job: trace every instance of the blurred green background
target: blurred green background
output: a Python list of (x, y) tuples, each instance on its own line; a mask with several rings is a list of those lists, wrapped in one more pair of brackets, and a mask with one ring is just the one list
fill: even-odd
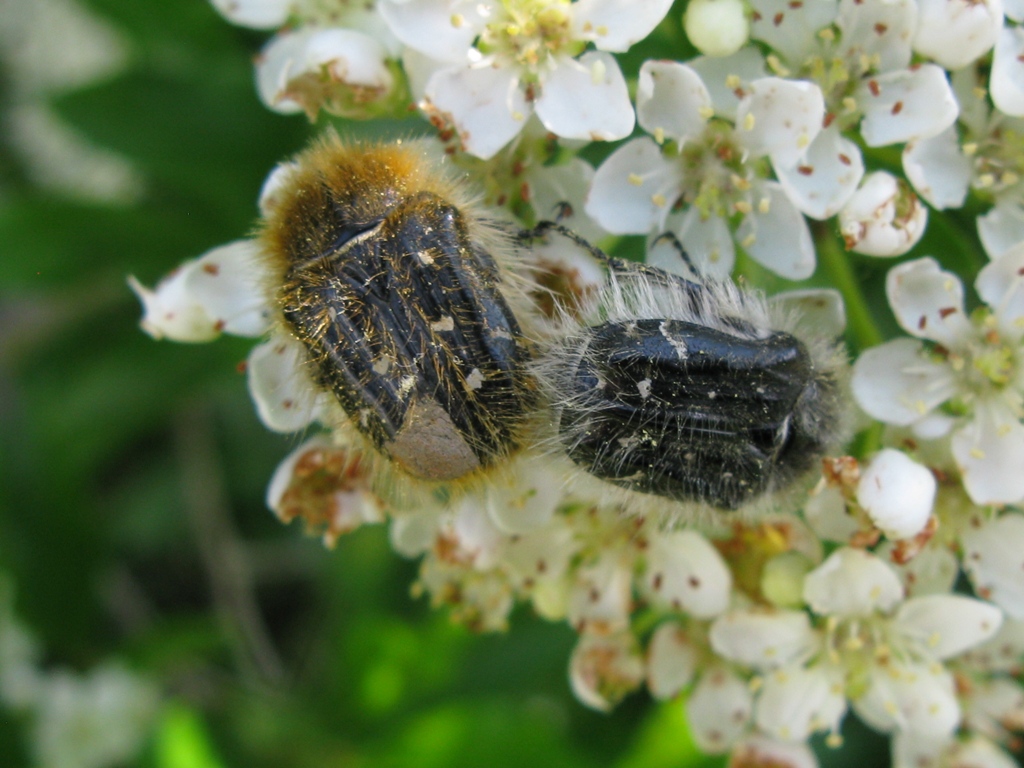
[[(417, 566), (391, 553), (381, 525), (344, 537), (334, 551), (275, 521), (264, 505), (264, 491), (273, 469), (299, 439), (270, 433), (258, 422), (238, 367), (253, 342), (231, 338), (196, 346), (154, 342), (137, 329), (140, 307), (124, 281), (131, 273), (150, 286), (179, 262), (251, 231), (260, 183), (275, 162), (302, 147), (315, 130), (304, 118), (273, 115), (256, 101), (251, 61), (266, 36), (228, 26), (204, 0), (91, 0), (83, 5), (114, 32), (104, 61), (86, 78), (63, 19), (76, 13), (70, 1), (0, 0), (0, 413), (0, 571), (12, 579), (15, 612), (41, 644), (43, 670), (69, 669), (82, 674), (114, 658), (157, 685), (163, 697), (137, 764), (162, 768), (233, 766), (615, 766), (619, 768), (722, 764), (696, 755), (686, 735), (679, 702), (656, 707), (645, 694), (631, 697), (610, 716), (590, 712), (572, 698), (566, 676), (574, 633), (519, 611), (508, 634), (476, 637), (408, 594)], [(0, 707), (0, 766), (33, 766), (33, 715)], [(93, 166), (34, 128), (39, 114), (58, 124), (76, 149), (107, 153)], [(877, 740), (839, 756), (849, 765), (873, 765), (885, 752)]]

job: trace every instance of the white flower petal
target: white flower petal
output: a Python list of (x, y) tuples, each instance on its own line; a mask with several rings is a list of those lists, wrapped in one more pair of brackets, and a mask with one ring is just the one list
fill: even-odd
[(645, 585), (653, 601), (660, 605), (686, 612), (697, 618), (712, 618), (726, 609), (732, 584), (731, 575), (720, 554), (704, 537), (693, 531), (676, 531), (652, 536), (646, 554)]
[(932, 658), (942, 660), (958, 655), (968, 649), (983, 642), (995, 634), (1002, 622), (1002, 612), (993, 605), (964, 596), (945, 594), (912, 598), (901, 605), (893, 619), (893, 625), (902, 636), (916, 640)]
[(1006, 17), (1019, 23), (1024, 21), (1024, 0), (1004, 0), (1004, 10)]
[(960, 721), (960, 710), (955, 696), (952, 676), (941, 666), (893, 661), (886, 666), (873, 667), (867, 694), (852, 701), (856, 713), (873, 729), (884, 732), (905, 731), (923, 737), (942, 739), (949, 737)]
[(995, 310), (995, 316), (1000, 331), (1007, 341), (1017, 343), (1024, 334), (1024, 240), (991, 262), (982, 269), (975, 281), (975, 287), (981, 299)]
[(1008, 197), (997, 201), (996, 205), (987, 213), (979, 217), (977, 223), (980, 238), (989, 258), (994, 260), (1014, 246), (1024, 241), (1024, 201)]
[(570, 681), (574, 694), (583, 704), (600, 711), (608, 711), (626, 695), (641, 684), (644, 674), (643, 660), (632, 634), (626, 632), (610, 636), (583, 635), (573, 652), (570, 661)]
[(508, 470), (512, 477), (498, 481), (489, 487), (487, 495), (487, 506), (491, 519), (504, 534), (518, 535), (533, 531), (548, 524), (554, 515), (556, 508), (563, 498), (562, 481), (564, 474), (560, 466), (552, 466), (550, 460), (527, 456), (519, 460)]
[(768, 73), (763, 56), (758, 49), (752, 46), (745, 46), (729, 57), (701, 56), (689, 62), (689, 66), (701, 77), (711, 97), (713, 106), (718, 116), (734, 121), (740, 100), (746, 95), (746, 90), (752, 81), (766, 77)]
[(625, 52), (632, 46), (649, 35), (671, 9), (672, 0), (651, 0), (639, 4), (632, 0), (578, 0), (572, 4), (573, 39), (592, 41), (600, 51)]
[(959, 69), (974, 61), (991, 49), (1002, 26), (1003, 16), (1002, 0), (918, 0), (918, 25), (913, 44), (915, 52), (934, 60), (943, 67), (950, 70)]
[[(593, 242), (605, 236), (607, 232), (585, 212), (584, 201), (595, 174), (594, 168), (582, 158), (572, 157), (566, 162), (550, 166), (530, 166), (525, 175), (529, 190), (529, 199), (538, 220), (556, 219), (588, 241)], [(569, 203), (569, 211), (564, 210), (564, 203)]]
[(291, 12), (292, 0), (210, 0), (217, 11), (229, 21), (238, 25), (258, 29), (271, 29), (283, 26)]
[(682, 183), (679, 167), (662, 156), (660, 147), (650, 138), (644, 137), (630, 141), (613, 152), (596, 171), (586, 204), (586, 212), (605, 229), (616, 234), (645, 234), (653, 230), (664, 231), (664, 223), (670, 209), (681, 193)]
[(819, 133), (806, 151), (806, 155), (794, 166), (775, 166), (776, 176), (790, 199), (807, 216), (817, 219), (826, 219), (838, 212), (856, 190), (865, 170), (860, 150), (856, 144), (842, 136), (837, 126), (832, 126)]
[(846, 317), (842, 293), (833, 289), (810, 288), (801, 290), (786, 291), (770, 296), (768, 300), (770, 306), (776, 306), (795, 318), (794, 328), (803, 329), (806, 333), (827, 338), (837, 338), (843, 334), (846, 328)]
[(912, 424), (925, 416), (933, 409), (957, 393), (957, 382), (948, 366), (928, 359), (921, 344), (913, 339), (897, 339), (863, 351), (854, 366), (851, 388), (858, 405), (874, 418), (889, 424), (904, 426)]
[(863, 471), (857, 488), (857, 500), (877, 527), (890, 539), (901, 539), (913, 537), (922, 530), (931, 516), (937, 488), (935, 477), (929, 469), (912, 460), (903, 451), (887, 448), (878, 453)]
[(878, 611), (888, 612), (903, 598), (903, 587), (896, 573), (882, 560), (863, 550), (844, 547), (835, 552), (805, 578), (804, 589), (804, 599), (814, 612), (823, 615), (846, 617), (866, 617)]
[(406, 46), (401, 53), (401, 60), (403, 71), (405, 72), (411, 98), (411, 103), (418, 104), (426, 104), (426, 90), (431, 78), (439, 71), (453, 68), (452, 63), (431, 58), (415, 49)]
[(954, 123), (958, 113), (957, 103), (943, 70), (936, 65), (925, 64), (912, 70), (898, 70), (870, 78), (859, 87), (855, 97), (865, 113), (861, 125), (861, 135), (868, 146), (878, 147), (937, 135)]
[(686, 715), (695, 741), (699, 749), (710, 754), (722, 754), (746, 731), (752, 708), (752, 699), (748, 684), (733, 673), (722, 666), (707, 671), (696, 685), (687, 702)]
[(475, 68), (459, 67), (440, 70), (433, 75), (427, 85), (426, 96), (429, 103), (428, 110), (435, 109), (448, 117), (459, 133), (463, 146), (467, 152), (485, 160), (490, 158), (521, 131), (533, 110), (519, 86), (517, 73), (507, 67), (480, 66)]
[(819, 763), (814, 753), (806, 743), (782, 743), (760, 735), (754, 734), (742, 740), (732, 751), (728, 765), (773, 768), (819, 768)]
[(548, 525), (528, 533), (507, 538), (501, 561), (522, 590), (534, 589), (539, 582), (561, 582), (579, 546), (574, 540), (573, 531), (563, 517), (557, 517)]
[(1014, 674), (1020, 671), (1020, 661), (1024, 654), (1024, 621), (1017, 620), (1007, 615), (1001, 627), (993, 637), (964, 654), (964, 663), (976, 669), (991, 673), (1007, 673)]
[(801, 62), (817, 51), (817, 34), (819, 30), (832, 24), (836, 19), (838, 11), (838, 0), (818, 0), (814, 2), (793, 3), (788, 0), (756, 0), (750, 3), (755, 13), (751, 29), (751, 36), (765, 42), (787, 62)]
[(815, 638), (807, 613), (801, 610), (734, 610), (718, 617), (711, 626), (709, 638), (715, 653), (727, 659), (758, 670), (769, 670), (804, 659), (815, 646)]
[(911, 140), (904, 148), (902, 159), (904, 172), (919, 194), (936, 209), (961, 208), (966, 197), (971, 179), (971, 162), (962, 152), (958, 139), (956, 126), (952, 125), (932, 138)]
[(661, 700), (673, 698), (692, 680), (699, 659), (698, 650), (691, 641), (682, 626), (674, 622), (667, 622), (658, 627), (652, 636), (647, 651), (647, 686), (653, 697)]
[(605, 552), (596, 561), (575, 569), (575, 580), (568, 596), (567, 616), (571, 625), (579, 632), (591, 632), (605, 634), (622, 631), (628, 627), (630, 612), (632, 608), (632, 581), (631, 562), (625, 561), (615, 552)]
[[(994, 520), (986, 522), (965, 532), (961, 538), (964, 550), (963, 565), (979, 595), (994, 602), (1006, 611), (1007, 615), (1015, 619), (1024, 619), (1024, 555), (1024, 515), (1016, 513), (1007, 513)], [(1020, 474), (1019, 465), (1015, 472)]]
[(453, 505), (448, 538), (449, 542), (457, 544), (461, 561), (480, 571), (488, 571), (498, 566), (505, 537), (495, 524), (478, 494), (469, 494)]
[(815, 731), (828, 730), (838, 732), (839, 724), (846, 710), (842, 670), (820, 664), (810, 668), (794, 665), (777, 670), (765, 676), (756, 704), (755, 721), (761, 730), (784, 741), (803, 742)]
[(894, 548), (893, 542), (886, 542), (875, 551), (879, 556), (887, 559), (900, 575), (908, 597), (920, 597), (933, 594), (947, 594), (951, 591), (958, 576), (960, 568), (958, 559), (947, 547), (929, 546), (918, 552), (906, 564), (894, 563), (891, 556)]
[(953, 434), (951, 446), (953, 454), (961, 473), (964, 486), (971, 499), (978, 504), (1010, 504), (1024, 499), (1024, 446), (1024, 427), (1009, 407), (999, 401), (981, 401), (976, 405), (974, 416), (969, 422)]
[[(725, 219), (712, 215), (705, 220), (697, 206), (689, 206), (683, 213), (671, 215), (665, 223), (666, 231), (674, 232), (703, 278), (728, 279), (735, 262), (735, 247), (732, 234)], [(693, 277), (671, 242), (663, 239), (654, 247), (648, 249), (647, 263), (683, 276)]]
[(635, 122), (635, 117), (624, 77), (614, 57), (604, 52), (588, 52), (577, 60), (566, 57), (560, 58), (556, 67), (543, 81), (540, 94), (534, 105), (538, 116), (545, 128), (563, 138), (608, 141), (624, 138), (632, 132)]
[(992, 99), (998, 109), (1006, 114), (1014, 116), (1024, 116), (1024, 26), (1005, 25), (1000, 32), (996, 42), (990, 78), (990, 91)]
[(304, 348), (297, 341), (278, 335), (252, 349), (247, 362), (248, 382), (250, 394), (256, 405), (259, 418), (269, 429), (280, 432), (292, 432), (305, 428), (318, 419), (321, 410), (317, 391), (313, 387), (309, 374), (310, 361)]
[(901, 255), (909, 251), (922, 238), (927, 222), (927, 209), (914, 194), (910, 187), (887, 172), (878, 171), (865, 176), (859, 189), (848, 200), (839, 215), (840, 230), (847, 249), (870, 256), (889, 257)]
[(804, 517), (816, 534), (827, 541), (846, 543), (850, 541), (851, 537), (861, 529), (859, 523), (848, 511), (846, 502), (838, 488), (829, 486), (811, 495), (804, 508)]
[(432, 505), (428, 502), (414, 512), (392, 515), (389, 531), (389, 540), (393, 549), (402, 556), (409, 558), (417, 557), (427, 552), (436, 540), (442, 528), (444, 509), (438, 505)]
[(269, 217), (281, 202), (281, 191), (288, 183), (293, 173), (299, 168), (298, 163), (292, 162), (283, 162), (277, 164), (267, 176), (259, 193), (258, 204), (261, 216)]
[(435, 60), (453, 63), (463, 63), (467, 61), (467, 54), (472, 43), (487, 20), (477, 10), (482, 4), (476, 2), (444, 0), (379, 0), (377, 4), (380, 13), (394, 34), (401, 42)]
[(268, 329), (270, 312), (263, 287), (266, 276), (265, 259), (254, 240), (240, 240), (212, 250), (200, 258), (195, 268), (188, 270), (185, 279), (185, 289), (204, 309), (219, 330), (235, 335), (253, 337), (262, 335)]
[(947, 764), (948, 768), (1019, 768), (1020, 764), (1010, 755), (988, 740), (979, 736), (974, 736), (962, 742), (955, 742), (951, 748)]
[(638, 122), (644, 130), (653, 135), (672, 139), (681, 144), (701, 134), (705, 127), (711, 108), (711, 97), (699, 75), (690, 67), (677, 62), (648, 60), (641, 66), (637, 88), (636, 101)]
[(143, 306), (143, 317), (140, 323), (141, 329), (155, 339), (166, 339), (183, 342), (202, 342), (214, 340), (220, 333), (216, 323), (186, 289), (188, 275), (195, 267), (197, 259), (183, 264), (162, 279), (153, 290), (144, 286), (133, 276), (129, 276), (128, 284)]
[(749, 39), (749, 25), (747, 15), (747, 8), (741, 0), (690, 0), (686, 6), (683, 21), (686, 34), (693, 46), (706, 55), (720, 57), (732, 55), (740, 49)]
[(945, 762), (946, 753), (952, 748), (954, 743), (952, 739), (943, 739), (925, 738), (919, 734), (908, 732), (895, 732), (891, 738), (892, 768), (953, 768)]
[(817, 84), (806, 81), (788, 80), (776, 77), (768, 77), (751, 82), (746, 96), (739, 104), (736, 121), (736, 136), (755, 157), (770, 155), (775, 167), (791, 167), (797, 164), (821, 129), (825, 112), (823, 95)]
[(887, 0), (883, 2), (863, 2), (859, 0), (841, 0), (837, 24), (841, 32), (841, 44), (840, 55), (847, 60), (857, 60), (863, 57), (878, 61), (877, 68), (883, 72), (906, 67), (911, 61), (911, 42), (917, 19), (917, 3), (913, 0)]
[(816, 260), (815, 251), (809, 228), (803, 216), (778, 183), (765, 181), (760, 188), (761, 203), (741, 221), (735, 237), (751, 257), (780, 276), (793, 280), (805, 279), (814, 273)]
[(964, 314), (963, 285), (955, 274), (944, 271), (935, 260), (929, 257), (906, 262), (891, 269), (887, 276), (886, 290), (889, 302), (901, 327), (911, 335), (939, 342), (949, 349), (960, 349), (971, 334), (970, 322)]

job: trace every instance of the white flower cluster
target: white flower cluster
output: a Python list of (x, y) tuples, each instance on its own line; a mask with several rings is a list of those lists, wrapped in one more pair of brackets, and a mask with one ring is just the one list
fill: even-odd
[[(542, 617), (567, 621), (581, 636), (569, 664), (572, 689), (588, 705), (605, 710), (642, 685), (661, 700), (685, 692), (690, 728), (703, 750), (731, 754), (738, 764), (816, 766), (806, 739), (819, 732), (835, 747), (847, 712), (893, 738), (894, 766), (1013, 766), (1006, 749), (1024, 723), (1024, 454), (1024, 10), (1021, 0), (750, 0), (692, 0), (684, 30), (702, 54), (687, 61), (646, 60), (632, 85), (613, 56), (641, 42), (666, 17), (670, 3), (614, 0), (389, 0), (214, 0), (232, 22), (279, 30), (256, 63), (260, 95), (273, 110), (366, 117), (395, 112), (410, 97), (437, 129), (450, 157), (499, 205), (528, 225), (556, 214), (587, 239), (607, 233), (649, 235), (649, 263), (679, 268), (663, 234), (672, 233), (707, 277), (728, 277), (744, 254), (779, 276), (800, 281), (815, 273), (817, 257), (809, 220), (832, 221), (849, 250), (877, 258), (906, 255), (926, 232), (929, 210), (960, 209), (972, 193), (980, 238), (990, 260), (973, 283), (983, 305), (968, 312), (961, 279), (929, 257), (898, 264), (888, 274), (887, 295), (899, 326), (909, 335), (864, 350), (855, 363), (851, 391), (867, 415), (890, 427), (865, 457), (830, 459), (799, 517), (785, 509), (753, 519), (687, 521), (689, 528), (625, 514), (595, 486), (565, 486), (568, 459), (516, 457), (494, 482), (457, 496), (381, 499), (361, 448), (335, 435), (311, 437), (282, 463), (269, 486), (268, 505), (285, 521), (300, 518), (329, 542), (360, 525), (388, 520), (394, 550), (423, 560), (418, 588), (474, 629), (502, 630), (516, 601), (528, 601)], [(262, 338), (248, 360), (249, 389), (266, 426), (285, 433), (338, 422), (336, 401), (309, 386), (302, 348), (271, 326), (258, 241), (238, 241), (187, 263), (152, 290), (132, 282), (146, 309), (142, 327), (154, 337), (206, 342), (223, 332)], [(544, 250), (549, 276), (583, 295), (600, 279), (586, 260)], [(596, 171), (574, 154), (587, 142), (626, 139), (637, 123), (645, 133), (616, 147)], [(839, 329), (837, 304), (811, 291), (802, 295), (808, 322)], [(266, 184), (259, 204), (265, 215), (276, 204), (285, 165)]]
[(37, 765), (58, 768), (101, 768), (123, 765), (138, 758), (158, 714), (160, 695), (155, 685), (117, 662), (106, 662), (83, 675), (64, 669), (48, 670), (41, 666), (42, 650), (34, 636), (14, 615), (12, 590), (7, 580), (0, 576), (0, 705), (28, 718), (31, 724), (29, 745)]

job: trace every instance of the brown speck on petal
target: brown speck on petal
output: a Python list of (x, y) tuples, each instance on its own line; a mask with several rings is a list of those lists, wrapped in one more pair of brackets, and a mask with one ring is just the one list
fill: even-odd
[(951, 307), (941, 308), (939, 311), (939, 316), (944, 319), (956, 313), (958, 309)]
[(918, 325), (918, 329), (923, 330), (927, 327), (927, 316), (923, 315), (919, 318)]
[(800, 174), (806, 176), (811, 176), (814, 172), (814, 167), (807, 165), (800, 165), (797, 169)]
[(780, 26), (784, 19), (784, 14), (780, 12), (773, 17), (773, 22), (775, 26)]
[(891, 110), (891, 114), (895, 115), (899, 114), (902, 110), (903, 106), (903, 101), (898, 101), (893, 104)]
[(845, 165), (849, 166), (853, 163), (851, 159), (847, 154), (840, 153), (838, 157), (841, 163)]
[(876, 97), (880, 95), (881, 89), (877, 81), (878, 80), (869, 80), (868, 83), (868, 88), (872, 95)]
[(874, 30), (879, 36), (883, 35), (887, 32), (888, 28), (884, 23), (876, 23), (874, 26)]
[(212, 263), (205, 263), (202, 268), (204, 272), (213, 276), (217, 276), (219, 273), (219, 265)]

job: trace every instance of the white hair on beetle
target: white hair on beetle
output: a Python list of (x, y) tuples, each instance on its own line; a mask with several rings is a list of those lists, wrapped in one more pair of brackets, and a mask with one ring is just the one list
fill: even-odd
[[(684, 432), (712, 434), (684, 416), (653, 436), (649, 430), (654, 421), (641, 417), (638, 423), (616, 422), (623, 425), (608, 453), (616, 455), (615, 477), (607, 479), (590, 471), (598, 464), (576, 461), (570, 485), (577, 493), (607, 498), (633, 514), (655, 517), (668, 523), (719, 522), (751, 516), (799, 504), (798, 494), (807, 489), (804, 481), (827, 453), (837, 450), (847, 438), (849, 420), (845, 394), (848, 364), (841, 343), (802, 321), (799, 313), (771, 302), (759, 291), (744, 289), (729, 280), (688, 280), (660, 269), (609, 258), (592, 248), (590, 255), (604, 259), (609, 269), (604, 285), (573, 313), (564, 310), (559, 317), (559, 332), (546, 339), (533, 369), (554, 414), (543, 443), (549, 453), (571, 456), (596, 434), (621, 401), (593, 396), (609, 383), (599, 380), (592, 390), (581, 393), (577, 377), (582, 367), (598, 371), (603, 364), (594, 348), (599, 333), (614, 323), (625, 334), (646, 319), (689, 324), (733, 338), (747, 350), (763, 341), (766, 347), (785, 333), (800, 343), (809, 368), (803, 387), (781, 429), (779, 453), (763, 466), (767, 476), (762, 490), (750, 490), (750, 498), (727, 508), (707, 501), (721, 496), (735, 479), (716, 461), (714, 466), (701, 466), (700, 455), (690, 456), (691, 465), (681, 468), (687, 457), (672, 454), (672, 441), (682, 446)], [(684, 473), (686, 486), (701, 488), (692, 495), (704, 498), (671, 498), (655, 491), (626, 487), (632, 481), (657, 484), (667, 472)], [(656, 459), (628, 477), (616, 473), (641, 455), (639, 437), (648, 446), (666, 444)], [(644, 384), (650, 393), (651, 380), (636, 381), (641, 400), (645, 400)], [(665, 322), (657, 328), (668, 339)]]

